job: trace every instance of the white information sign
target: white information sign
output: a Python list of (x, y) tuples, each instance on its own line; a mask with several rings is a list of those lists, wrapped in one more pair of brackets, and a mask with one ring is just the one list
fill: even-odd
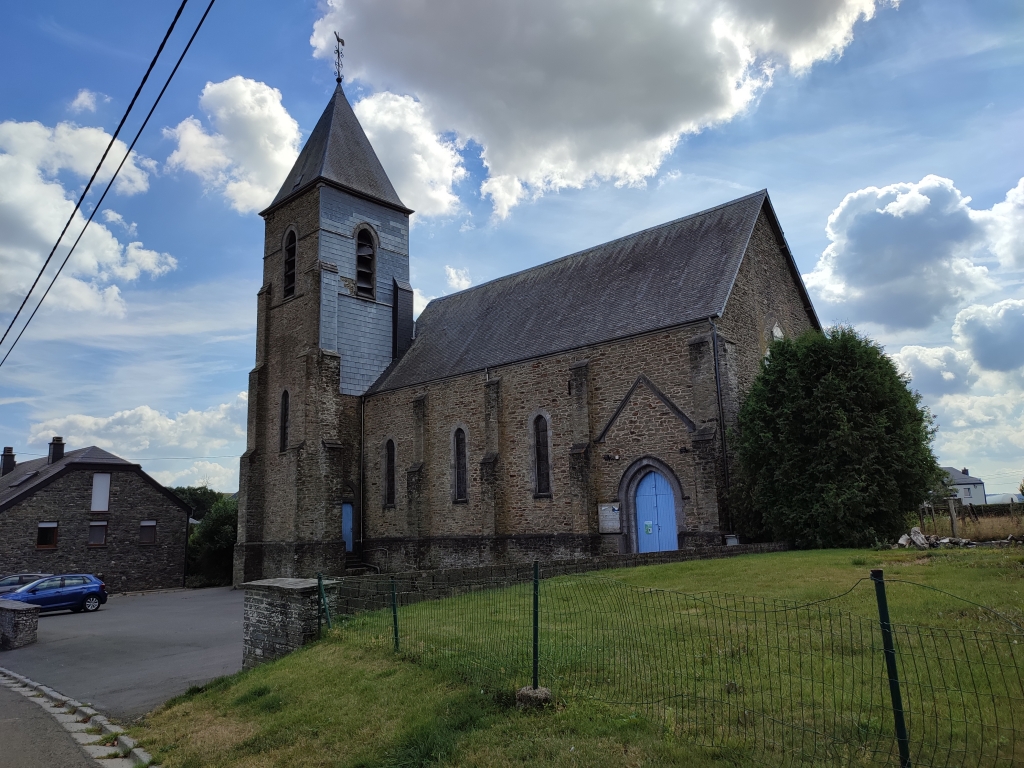
[(615, 534), (621, 532), (620, 513), (620, 508), (618, 504), (608, 504), (598, 504), (599, 522), (599, 533), (604, 534)]

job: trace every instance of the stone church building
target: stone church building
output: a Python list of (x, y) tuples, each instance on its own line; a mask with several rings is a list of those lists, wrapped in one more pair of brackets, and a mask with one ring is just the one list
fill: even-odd
[(409, 210), (398, 197), (339, 85), (276, 198), (265, 211), (264, 283), (258, 294), (256, 366), (250, 374), (247, 449), (241, 459), (235, 582), (280, 576), (338, 575), (365, 562), (385, 571), (569, 558), (722, 543), (731, 529), (727, 503), (731, 462), (728, 430), (772, 340), (820, 326), (766, 190), (432, 301), (414, 323), (409, 270)]

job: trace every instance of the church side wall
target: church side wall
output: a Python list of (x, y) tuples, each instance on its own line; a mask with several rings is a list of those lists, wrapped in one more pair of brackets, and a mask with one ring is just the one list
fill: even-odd
[[(602, 552), (631, 551), (631, 537), (598, 533), (597, 504), (622, 502), (624, 477), (643, 459), (655, 459), (678, 483), (682, 513), (676, 517), (681, 534), (720, 541), (715, 481), (715, 441), (706, 439), (718, 426), (710, 345), (702, 342), (709, 327), (706, 322), (464, 375), (418, 387), (372, 395), (365, 400), (366, 559), (391, 569), (408, 565), (439, 567), (528, 559), (593, 555)], [(547, 416), (550, 426), (552, 492), (549, 498), (535, 496), (532, 424), (538, 413)], [(453, 502), (453, 433), (458, 426), (466, 430), (469, 474), (468, 501)], [(396, 441), (396, 505), (384, 507), (384, 442), (390, 438)], [(594, 443), (643, 373), (692, 423), (692, 429), (646, 385), (639, 384), (602, 443)], [(410, 541), (419, 535), (429, 541)]]
[[(813, 319), (807, 309), (787, 257), (763, 209), (758, 218), (726, 307), (718, 326), (722, 348), (720, 358), (723, 406), (727, 430), (735, 430), (742, 401), (760, 370), (760, 365), (773, 338), (773, 330), (776, 323), (787, 338), (795, 337), (814, 327)], [(735, 438), (728, 446), (730, 471), (735, 473)], [(727, 500), (723, 497), (720, 502), (728, 525)]]
[[(735, 379), (730, 386), (731, 393), (746, 393), (760, 370), (760, 364), (773, 338), (772, 333), (776, 322), (787, 338), (793, 338), (812, 328), (814, 323), (807, 310), (781, 244), (775, 234), (766, 214), (762, 209), (757, 221), (718, 330), (736, 349), (729, 351), (733, 359), (730, 374)], [(729, 409), (735, 411), (740, 403), (732, 402)]]

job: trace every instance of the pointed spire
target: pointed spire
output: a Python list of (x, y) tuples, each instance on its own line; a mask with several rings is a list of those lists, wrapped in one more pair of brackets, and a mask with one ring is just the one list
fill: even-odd
[(329, 103), (316, 125), (274, 200), (260, 215), (265, 215), (282, 203), (319, 181), (408, 214), (413, 213), (401, 202), (352, 109), (339, 82)]

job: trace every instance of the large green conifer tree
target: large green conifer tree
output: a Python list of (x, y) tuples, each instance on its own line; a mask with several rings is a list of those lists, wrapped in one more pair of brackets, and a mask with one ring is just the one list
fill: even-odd
[(927, 496), (942, 475), (930, 447), (934, 431), (930, 415), (881, 347), (847, 327), (839, 326), (774, 343), (740, 411), (737, 442), (740, 470), (733, 513), (738, 530), (748, 536), (788, 541), (794, 547), (810, 548), (872, 545), (877, 541), (891, 541), (906, 531), (907, 518)]

